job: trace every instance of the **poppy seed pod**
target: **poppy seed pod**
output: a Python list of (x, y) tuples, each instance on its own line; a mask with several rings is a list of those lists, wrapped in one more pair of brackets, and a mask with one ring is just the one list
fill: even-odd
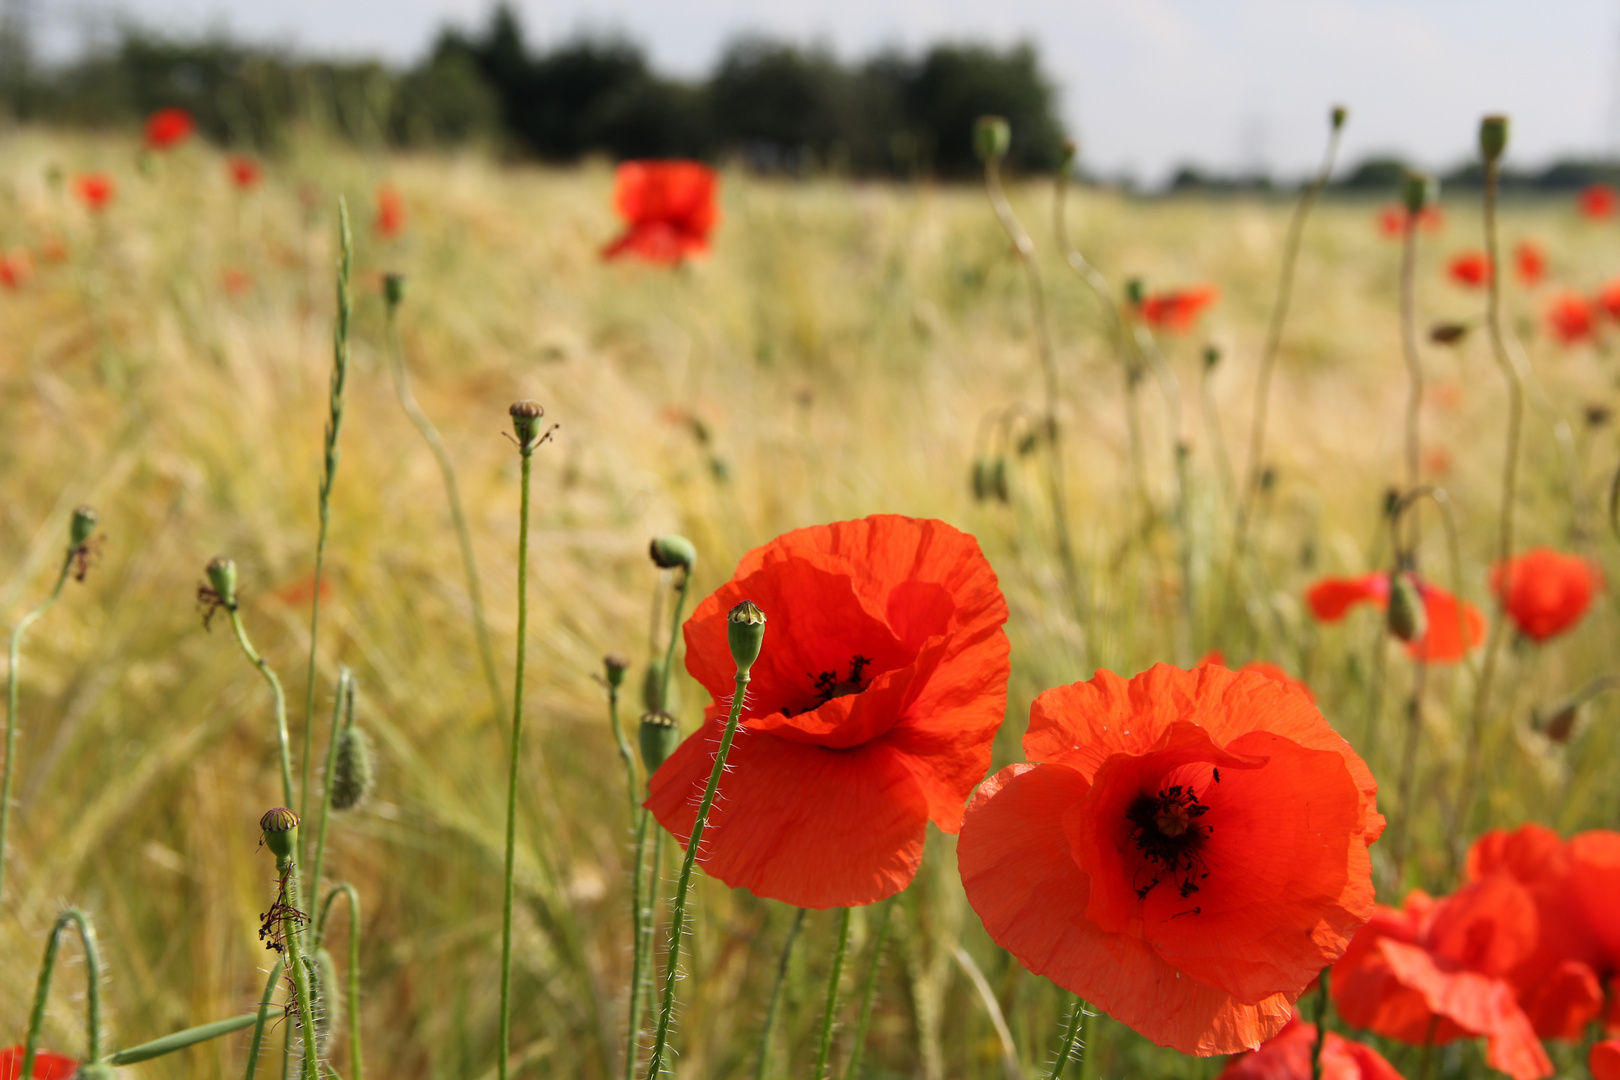
[(664, 569), (683, 568), (689, 573), (694, 570), (696, 557), (695, 547), (689, 539), (679, 535), (672, 534), (654, 538), (649, 544), (649, 556), (655, 565)]
[(1438, 199), (1438, 181), (1429, 174), (1414, 171), (1406, 174), (1403, 184), (1403, 200), (1413, 222), (1424, 209), (1433, 205)]
[(617, 689), (623, 684), (625, 675), (630, 663), (627, 657), (617, 653), (611, 653), (604, 657), (604, 664), (606, 681), (611, 688)]
[(1336, 105), (1332, 107), (1330, 114), (1330, 121), (1332, 129), (1336, 131), (1342, 129), (1347, 120), (1348, 114), (1348, 110), (1346, 106), (1340, 105)]
[(640, 721), (639, 740), (642, 761), (650, 778), (674, 751), (680, 740), (679, 730), (675, 719), (666, 712), (647, 712)]
[(1499, 159), (1505, 151), (1508, 140), (1509, 122), (1505, 115), (1489, 115), (1482, 119), (1479, 132), (1479, 143), (1482, 156), (1488, 163)]
[(383, 294), (388, 308), (391, 312), (401, 304), (404, 296), (405, 280), (404, 275), (397, 273), (389, 273), (383, 277)]
[(540, 427), (544, 414), (544, 408), (539, 402), (526, 399), (514, 403), (508, 408), (520, 447), (526, 450), (533, 447), (540, 434)]
[(260, 823), (264, 842), (277, 857), (278, 861), (290, 860), (297, 846), (299, 819), (297, 814), (289, 808), (279, 807), (267, 811), (261, 818)]
[(1010, 147), (1010, 126), (1004, 118), (997, 116), (981, 116), (975, 123), (973, 136), (975, 152), (981, 161), (998, 161), (1005, 157)]
[(97, 512), (91, 507), (87, 505), (82, 505), (74, 509), (70, 529), (71, 542), (75, 546), (83, 544), (91, 537), (99, 520)]
[(233, 560), (224, 556), (216, 556), (207, 564), (206, 574), (213, 590), (219, 597), (219, 602), (229, 609), (236, 608), (237, 578), (237, 568)]
[(744, 600), (731, 609), (728, 615), (728, 640), (731, 653), (741, 674), (747, 672), (760, 655), (765, 630), (766, 616), (752, 601)]
[(331, 793), (331, 805), (334, 810), (343, 811), (352, 809), (365, 801), (375, 786), (375, 773), (369, 740), (363, 731), (351, 724), (339, 731), (333, 770)]
[(1402, 641), (1409, 643), (1422, 639), (1427, 630), (1427, 617), (1423, 601), (1410, 575), (1406, 573), (1397, 573), (1391, 577), (1389, 601), (1387, 612), (1387, 625), (1390, 633)]

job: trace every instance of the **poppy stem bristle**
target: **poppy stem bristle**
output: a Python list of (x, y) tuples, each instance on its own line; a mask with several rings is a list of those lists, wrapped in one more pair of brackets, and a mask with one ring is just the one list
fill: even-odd
[(845, 961), (847, 955), (852, 909), (844, 906), (839, 912), (837, 939), (829, 976), (825, 1007), (820, 1032), (816, 1064), (812, 1074), (812, 1080), (826, 1080), (827, 1076), (834, 1028), (838, 1009), (839, 990)]
[(352, 672), (345, 666), (340, 669), (336, 693), (334, 699), (328, 750), (323, 778), (321, 808), (311, 874), (310, 896), (320, 897), (329, 821), (332, 808), (332, 796), (340, 732), (346, 723), (352, 726), (354, 713), (356, 689)]
[(34, 1075), (33, 1070), (62, 935), (71, 923), (78, 932), (85, 959), (87, 986), (86, 1022), (87, 1062), (98, 1062), (101, 1058), (101, 964), (93, 926), (87, 914), (76, 908), (69, 908), (58, 916), (48, 937), (36, 985), (35, 997), (30, 1015), (19, 1076), (30, 1077)]
[(347, 1022), (351, 1080), (363, 1080), (363, 1061), (360, 1025), (360, 949), (361, 915), (358, 892), (353, 885), (341, 881), (333, 886), (326, 896), (316, 927), (316, 948), (320, 948), (324, 942), (327, 924), (335, 900), (341, 895), (347, 900), (349, 916), (347, 974)]
[(1076, 1055), (1077, 1044), (1082, 1055), (1085, 1047), (1080, 1042), (1079, 1036), (1086, 1014), (1086, 1004), (1077, 994), (1073, 999), (1069, 1024), (1048, 1076), (1048, 1080), (1061, 1080), (1070, 1062)]
[(292, 986), (303, 1044), (303, 1080), (319, 1080), (319, 1042), (313, 1009), (312, 991), (309, 970), (310, 958), (303, 954), (303, 926), (307, 919), (299, 909), (299, 871), (295, 860), (296, 846), (286, 855), (277, 855), (277, 870), (281, 878), (281, 890), (276, 907), (280, 909), (282, 941), (292, 979)]
[[(807, 913), (807, 909), (798, 907), (788, 930), (777, 965), (760, 1038), (760, 1047), (754, 1080), (766, 1080), (772, 1037), (793, 948)], [(849, 1072), (848, 1077), (852, 1078), (854, 1074)]]
[(874, 942), (862, 993), (862, 1006), (853, 1039), (850, 1057), (844, 1072), (844, 1080), (859, 1080), (860, 1068), (877, 992), (877, 984), (894, 909), (899, 899), (898, 893), (883, 903), (878, 916), (878, 924), (874, 933)]

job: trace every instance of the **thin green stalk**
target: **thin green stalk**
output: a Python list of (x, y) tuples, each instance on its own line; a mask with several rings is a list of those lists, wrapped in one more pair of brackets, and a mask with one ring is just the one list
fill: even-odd
[(1322, 1080), (1323, 1073), (1322, 1056), (1327, 1031), (1326, 1021), (1329, 999), (1328, 991), (1330, 968), (1324, 968), (1319, 976), (1318, 1005), (1316, 1018), (1317, 1030), (1316, 1037), (1313, 1043), (1311, 1059), (1311, 1080)]
[(334, 361), (329, 390), (329, 412), (324, 438), (323, 474), (319, 490), (319, 525), (313, 583), (309, 657), (306, 693), (299, 814), (301, 820), (307, 816), (311, 779), (311, 748), (313, 735), (317, 666), (320, 595), (330, 518), (330, 503), (339, 456), (339, 438), (344, 411), (344, 395), (349, 364), (349, 329), (352, 306), (350, 292), (353, 252), (352, 237), (346, 201), (339, 197), (339, 228), (340, 254), (336, 286), (337, 311), (334, 332)]
[(329, 821), (332, 807), (332, 787), (340, 728), (346, 724), (352, 726), (355, 701), (355, 683), (350, 668), (341, 667), (337, 689), (334, 699), (329, 744), (322, 784), (321, 810), (311, 876), (310, 895), (318, 897), (321, 893)]
[(269, 665), (255, 649), (246, 634), (237, 604), (231, 603), (225, 607), (237, 640), (244, 655), (257, 668), (272, 690), (285, 804), (290, 807), (294, 798), (290, 746), (285, 697), (281, 682)]
[(772, 1037), (793, 948), (807, 913), (806, 909), (798, 907), (788, 930), (778, 962), (760, 1038), (760, 1048), (754, 1080), (766, 1080)]
[(329, 914), (337, 897), (342, 894), (348, 901), (349, 925), (347, 975), (347, 1013), (351, 1077), (355, 1080), (362, 1080), (363, 1073), (359, 999), (360, 991), (360, 903), (357, 890), (345, 881), (334, 885), (327, 895), (317, 924), (316, 939), (317, 949), (323, 943)]
[(505, 709), (495, 655), (483, 604), (481, 588), (469, 527), (466, 518), (453, 462), (437, 429), (421, 410), (410, 387), (405, 359), (397, 325), (397, 303), (390, 302), (387, 307), (387, 332), (392, 359), (396, 395), (402, 407), (434, 454), (440, 469), (462, 556), (481, 660), (496, 716), (504, 715)]
[(672, 667), (678, 639), (680, 635), (680, 625), (688, 595), (691, 574), (689, 570), (683, 569), (676, 602), (672, 615), (663, 668), (660, 673), (660, 684), (658, 704), (658, 711), (668, 711), (668, 691), (672, 673)]
[[(643, 882), (646, 863), (646, 848), (651, 818), (650, 810), (639, 809), (636, 836), (632, 888), (633, 934), (633, 953), (627, 1038), (624, 1066), (624, 1080), (633, 1080), (636, 1072), (644, 992), (644, 985), (651, 989), (646, 970), (651, 936), (652, 907), (647, 900)], [(656, 880), (656, 865), (653, 874)]]
[(686, 926), (686, 908), (693, 872), (703, 833), (738, 725), (750, 678), (748, 667), (739, 666), (729, 715), (687, 844), (681, 872), (676, 888), (665, 971), (663, 996), (659, 1019), (646, 1077), (650, 1080), (660, 1075), (674, 1010), (675, 985), (679, 974), (679, 959)]
[[(1049, 1080), (1060, 1080), (1068, 1065), (1075, 1055), (1075, 1050), (1086, 1014), (1086, 1003), (1077, 995), (1073, 1001), (1070, 1021), (1058, 1053), (1052, 1064), (1051, 1070), (1048, 1075)], [(1082, 1054), (1085, 1047), (1081, 1044)]]
[(154, 1059), (255, 1025), (260, 1014), (246, 1013), (228, 1019), (191, 1027), (109, 1055), (105, 1060), (110, 1066), (123, 1067)]
[(852, 908), (845, 907), (840, 909), (836, 944), (829, 979), (816, 1064), (812, 1074), (813, 1080), (823, 1080), (827, 1077), (834, 1025), (836, 1020), (840, 984), (848, 946)]
[(318, 1063), (319, 1051), (316, 1026), (312, 1010), (312, 998), (306, 958), (303, 953), (302, 924), (305, 918), (299, 910), (299, 876), (297, 866), (292, 856), (277, 858), (277, 869), (284, 881), (283, 942), (292, 976), (294, 997), (303, 1039), (302, 1072), (304, 1080), (318, 1080)]
[(844, 1072), (844, 1080), (858, 1080), (865, 1044), (876, 997), (877, 985), (894, 906), (898, 901), (899, 893), (883, 902), (874, 936), (874, 943), (862, 994), (862, 1005), (850, 1058)]
[(634, 752), (623, 729), (619, 713), (620, 684), (611, 682), (608, 685), (610, 722), (617, 749), (625, 768), (631, 821), (636, 822), (639, 816), (638, 775)]
[(1082, 1048), (1081, 1070), (1079, 1080), (1091, 1080), (1095, 1076), (1097, 1056), (1095, 1052), (1099, 1039), (1098, 1030), (1106, 1019), (1106, 1013), (1085, 1010), (1085, 1019), (1080, 1036)]
[(36, 985), (36, 990), (27, 1033), (20, 1076), (31, 1078), (62, 935), (70, 923), (76, 925), (85, 957), (87, 986), (86, 1030), (87, 1038), (86, 1062), (101, 1061), (101, 967), (93, 927), (87, 915), (78, 909), (69, 908), (58, 917), (49, 935)]
[(58, 599), (72, 567), (77, 545), (68, 549), (52, 590), (45, 600), (22, 617), (11, 635), (9, 653), (7, 722), (3, 779), (0, 783), (0, 902), (4, 897), (4, 874), (15, 768), (17, 715), (20, 691), (19, 676), (21, 642), (26, 630), (46, 612)]
[(243, 1080), (255, 1080), (258, 1061), (261, 1053), (265, 1025), (272, 1004), (273, 994), (280, 979), (285, 961), (278, 957), (266, 982), (251, 1041)]

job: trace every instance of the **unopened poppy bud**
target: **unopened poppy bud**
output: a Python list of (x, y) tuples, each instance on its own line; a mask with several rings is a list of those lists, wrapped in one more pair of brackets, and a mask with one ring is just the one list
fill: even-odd
[(732, 608), (728, 615), (728, 639), (732, 655), (740, 672), (747, 672), (760, 655), (765, 631), (766, 616), (753, 602), (745, 600)]
[(675, 719), (666, 712), (647, 712), (640, 720), (639, 741), (642, 761), (650, 777), (673, 752), (680, 740), (679, 731)]
[(989, 458), (976, 458), (973, 464), (971, 474), (971, 486), (974, 499), (981, 502), (991, 497), (993, 490), (993, 464)]
[(1406, 573), (1398, 573), (1392, 576), (1387, 614), (1387, 626), (1392, 635), (1404, 642), (1410, 643), (1423, 638), (1427, 628), (1427, 618), (1422, 599), (1410, 575)]
[(403, 302), (405, 286), (405, 279), (403, 275), (398, 273), (389, 273), (383, 277), (383, 292), (386, 304), (391, 313)]
[(206, 572), (210, 585), (219, 598), (219, 602), (229, 609), (234, 609), (236, 605), (237, 577), (237, 567), (233, 560), (224, 556), (216, 556), (207, 564)]
[(672, 678), (666, 689), (663, 678), (664, 666), (662, 657), (655, 657), (649, 661), (643, 678), (642, 689), (642, 699), (644, 709), (651, 712), (664, 711), (674, 714), (680, 712), (680, 683)]
[(1006, 459), (998, 457), (993, 463), (991, 474), (991, 492), (997, 500), (1005, 504), (1010, 501), (1010, 491), (1009, 487), (1007, 463)]
[(1459, 342), (1468, 334), (1470, 327), (1465, 323), (1441, 323), (1433, 326), (1430, 331), (1429, 336), (1432, 343), (1443, 345), (1451, 345)]
[(334, 810), (347, 811), (361, 804), (368, 798), (375, 786), (375, 773), (369, 740), (363, 731), (352, 724), (340, 729), (333, 768), (331, 792), (331, 804)]
[(672, 534), (654, 538), (649, 545), (649, 555), (654, 564), (660, 568), (669, 569), (680, 567), (691, 573), (695, 566), (696, 554), (695, 547), (690, 540), (682, 536)]
[(611, 653), (604, 657), (604, 665), (607, 684), (616, 690), (623, 684), (625, 675), (630, 663), (627, 657), (617, 653)]
[(1330, 121), (1332, 129), (1336, 131), (1342, 129), (1347, 119), (1348, 113), (1347, 107), (1342, 105), (1336, 105), (1332, 107), (1330, 115)]
[(974, 133), (974, 145), (977, 155), (981, 161), (999, 160), (1005, 157), (1010, 147), (1010, 126), (1004, 118), (997, 116), (982, 116), (975, 122)]
[(75, 547), (84, 543), (91, 537), (99, 521), (99, 516), (93, 508), (87, 505), (82, 505), (74, 509), (70, 529), (71, 542)]
[(1403, 184), (1403, 200), (1409, 213), (1415, 216), (1438, 201), (1438, 182), (1432, 175), (1414, 171), (1406, 174)]
[(1533, 719), (1533, 726), (1541, 731), (1544, 736), (1553, 742), (1562, 744), (1568, 741), (1579, 718), (1581, 707), (1580, 701), (1568, 701), (1544, 717), (1538, 710)]
[(1490, 115), (1482, 119), (1479, 132), (1479, 143), (1482, 156), (1488, 162), (1497, 160), (1504, 152), (1507, 144), (1509, 123), (1505, 115)]
[(297, 846), (299, 819), (296, 813), (287, 807), (269, 809), (261, 818), (260, 823), (264, 842), (276, 856), (279, 862), (291, 859)]
[(544, 416), (544, 409), (539, 402), (532, 400), (522, 400), (512, 404), (509, 409), (515, 433), (521, 448), (529, 450), (540, 436), (541, 423)]
[(1221, 354), (1220, 350), (1217, 346), (1211, 345), (1206, 347), (1203, 357), (1205, 369), (1212, 370), (1217, 367), (1221, 359)]

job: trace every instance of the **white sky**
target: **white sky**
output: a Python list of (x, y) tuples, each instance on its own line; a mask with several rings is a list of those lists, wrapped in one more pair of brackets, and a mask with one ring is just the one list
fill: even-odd
[[(1599, 155), (1620, 149), (1620, 0), (764, 0), (516, 0), (531, 46), (557, 43), (582, 29), (621, 32), (646, 49), (656, 69), (675, 75), (701, 75), (732, 36), (751, 31), (827, 45), (847, 60), (893, 44), (914, 50), (935, 41), (1036, 42), (1046, 71), (1060, 86), (1062, 111), (1090, 169), (1156, 181), (1184, 161), (1224, 170), (1259, 164), (1284, 173), (1304, 173), (1320, 158), (1328, 106), (1341, 101), (1352, 108), (1343, 161), (1354, 162), (1373, 152), (1394, 151), (1427, 166), (1448, 166), (1470, 156), (1479, 115), (1500, 110), (1513, 117), (1511, 159), (1523, 167), (1566, 155)], [(208, 28), (324, 53), (371, 54), (402, 62), (420, 57), (444, 22), (481, 29), (492, 4), (484, 0), (124, 0), (109, 9), (103, 0), (32, 0), (55, 53), (81, 43), (94, 11), (122, 10), (146, 25), (194, 32)]]

